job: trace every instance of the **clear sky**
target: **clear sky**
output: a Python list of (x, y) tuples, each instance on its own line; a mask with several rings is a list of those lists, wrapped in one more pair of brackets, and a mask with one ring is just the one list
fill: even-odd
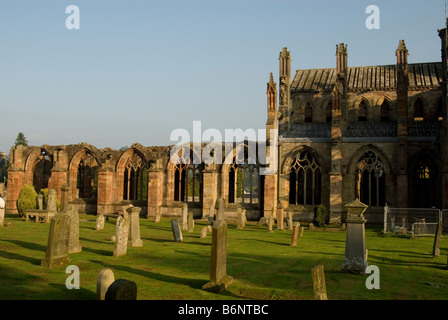
[[(238, 0), (162, 0), (118, 0), (100, 1), (62, 0), (44, 1), (0, 0), (0, 150), (8, 153), (18, 133), (23, 132), (31, 145), (62, 145), (86, 142), (99, 148), (110, 147), (116, 149), (138, 142), (145, 146), (176, 144), (169, 137), (173, 129), (182, 128), (192, 132), (193, 121), (201, 121), (203, 129), (264, 129), (266, 120), (266, 84), (272, 71), (278, 84), (278, 57), (282, 47), (288, 47), (292, 57), (292, 69), (335, 67), (336, 43), (348, 43), (348, 66), (392, 64), (396, 62), (395, 52), (400, 39), (404, 39), (409, 50), (409, 63), (440, 61), (440, 41), (436, 30), (445, 27), (445, 0), (410, 1), (398, 0), (344, 0), (290, 1)], [(367, 5), (374, 4), (380, 8), (380, 30), (370, 30), (365, 27)], [(80, 30), (66, 28), (66, 8), (74, 4), (80, 9)]]

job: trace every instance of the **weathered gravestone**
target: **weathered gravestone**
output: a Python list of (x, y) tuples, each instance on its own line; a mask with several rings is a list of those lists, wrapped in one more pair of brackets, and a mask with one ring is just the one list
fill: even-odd
[(126, 211), (128, 213), (129, 219), (129, 239), (128, 239), (131, 247), (139, 247), (143, 246), (142, 241), (140, 237), (140, 214), (141, 208), (139, 207), (132, 207), (134, 206), (127, 208)]
[(116, 224), (116, 228), (114, 248), (113, 256), (118, 257), (126, 255), (129, 235), (129, 216), (127, 212), (123, 212), (123, 216), (120, 215), (117, 219)]
[(201, 231), (200, 238), (206, 238), (208, 229), (207, 230), (207, 226), (205, 226), (201, 228)]
[(434, 258), (438, 258), (440, 255), (440, 243), (442, 236), (443, 226), (442, 215), (440, 211), (439, 213), (439, 217), (435, 234), (434, 242), (433, 247), (433, 251), (432, 253)]
[(114, 274), (112, 270), (108, 268), (103, 268), (100, 272), (97, 279), (97, 300), (105, 300), (105, 296), (107, 291), (109, 287), (115, 280)]
[(155, 223), (159, 223), (161, 218), (161, 212), (158, 210), (155, 217)]
[(347, 208), (347, 216), (346, 220), (347, 228), (345, 252), (344, 262), (340, 268), (344, 271), (360, 274), (364, 274), (367, 267), (367, 263), (365, 241), (365, 221), (363, 214), (368, 207), (368, 206), (356, 200), (344, 206)]
[(239, 208), (237, 210), (237, 229), (244, 229), (244, 228), (246, 224), (247, 219), (246, 218), (246, 210), (241, 210), (243, 209)]
[(103, 214), (98, 214), (96, 218), (96, 230), (103, 230), (104, 228), (104, 224), (105, 218)]
[(299, 234), (300, 223), (296, 222), (293, 227), (291, 238), (291, 241), (290, 246), (297, 246), (298, 232)]
[(173, 219), (170, 221), (171, 225), (174, 239), (176, 242), (182, 242), (183, 240), (182, 231), (180, 225), (179, 227), (179, 222), (177, 219)]
[(50, 223), (50, 227), (47, 245), (46, 250), (46, 254), (45, 258), (41, 261), (41, 265), (52, 268), (67, 265), (71, 262), (71, 260), (68, 254), (69, 250), (70, 236), (70, 226), (71, 220), (69, 215), (65, 212), (60, 212), (54, 216)]
[(226, 265), (227, 228), (227, 223), (223, 220), (219, 220), (214, 223), (212, 234), (212, 246), (211, 250), (210, 271), (210, 281), (202, 287), (204, 290), (219, 293), (227, 289), (229, 285), (231, 285), (233, 281), (233, 278), (227, 274)]
[(62, 212), (68, 204), (69, 200), (69, 190), (70, 190), (68, 185), (65, 181), (61, 187), (61, 206), (60, 208)]
[(327, 296), (325, 279), (324, 272), (324, 267), (323, 265), (319, 265), (315, 267), (313, 267), (311, 272), (312, 272), (313, 285), (314, 293), (315, 300), (327, 300)]
[(3, 227), (4, 223), (5, 207), (6, 204), (4, 199), (0, 196), (0, 227)]
[(137, 300), (137, 286), (135, 282), (129, 280), (123, 279), (118, 279), (113, 282), (108, 288), (105, 296), (105, 300)]
[(267, 218), (268, 230), (269, 232), (273, 232), (273, 228), (274, 220), (275, 209), (272, 209), (271, 213)]
[(187, 218), (187, 228), (189, 233), (194, 232), (194, 223), (195, 225), (194, 221), (193, 214), (192, 212), (189, 212)]
[(287, 211), (287, 215), (288, 227), (289, 230), (293, 230), (293, 224), (294, 226), (293, 217), (293, 213), (291, 211)]
[(283, 230), (284, 228), (284, 217), (283, 208), (281, 207), (282, 208), (277, 208), (276, 217), (277, 215), (277, 230)]
[(79, 242), (79, 214), (77, 208), (72, 204), (70, 204), (65, 207), (66, 208), (62, 211), (66, 213), (70, 216), (70, 234), (69, 249), (69, 253), (77, 253), (82, 251), (82, 247)]
[(43, 196), (42, 194), (38, 194), (37, 198), (38, 202), (38, 210), (42, 211), (43, 209)]
[(218, 221), (225, 220), (225, 202), (224, 198), (221, 198), (217, 199), (215, 206), (216, 211), (215, 216), (215, 223)]
[(188, 206), (185, 202), (182, 207), (182, 215), (181, 220), (182, 226), (181, 230), (184, 231), (188, 230)]
[(57, 211), (57, 193), (55, 189), (50, 189), (48, 193), (47, 207), (46, 210), (49, 211)]

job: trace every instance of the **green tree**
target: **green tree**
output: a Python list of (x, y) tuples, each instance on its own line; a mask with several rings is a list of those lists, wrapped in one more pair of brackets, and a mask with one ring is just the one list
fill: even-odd
[(19, 132), (17, 136), (14, 145), (15, 143), (15, 146), (19, 145), (28, 146), (28, 142), (24, 134), (22, 133), (24, 132)]

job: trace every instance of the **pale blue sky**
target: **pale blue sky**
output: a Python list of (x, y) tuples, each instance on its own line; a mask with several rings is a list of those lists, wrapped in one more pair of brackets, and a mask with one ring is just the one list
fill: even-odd
[[(87, 142), (99, 148), (119, 148), (137, 142), (146, 146), (175, 144), (169, 134), (178, 127), (192, 131), (193, 120), (202, 121), (202, 129), (257, 129), (266, 127), (266, 84), (272, 71), (278, 83), (278, 54), (285, 45), (291, 52), (293, 69), (334, 67), (336, 43), (348, 43), (348, 66), (394, 64), (399, 39), (404, 39), (410, 52), (409, 63), (440, 61), (440, 41), (436, 29), (444, 28), (445, 0), (412, 1), (396, 0), (303, 1), (221, 0), (108, 1), (90, 0), (86, 1), (66, 0), (41, 1), (0, 0), (0, 151), (9, 152), (19, 131), (24, 132), (31, 145), (54, 145)], [(66, 7), (72, 4), (80, 8), (80, 30), (69, 30), (65, 27)], [(372, 3), (380, 8), (380, 30), (367, 30), (365, 8)]]

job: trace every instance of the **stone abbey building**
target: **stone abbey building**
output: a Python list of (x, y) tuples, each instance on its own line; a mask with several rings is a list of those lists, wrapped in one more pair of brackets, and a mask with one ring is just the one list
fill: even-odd
[(297, 220), (311, 221), (315, 206), (325, 204), (334, 222), (345, 216), (344, 204), (357, 199), (369, 206), (366, 215), (369, 222), (381, 222), (385, 203), (393, 207), (412, 208), (448, 208), (448, 151), (447, 82), (446, 29), (438, 30), (442, 45), (441, 62), (408, 63), (408, 50), (403, 40), (399, 41), (395, 54), (397, 62), (391, 65), (352, 67), (348, 66), (348, 46), (342, 43), (337, 45), (335, 68), (291, 71), (291, 53), (284, 47), (279, 56), (279, 85), (275, 83), (272, 74), (267, 85), (267, 116), (266, 129), (278, 129), (278, 172), (273, 175), (260, 175), (261, 164), (241, 164), (234, 160), (221, 164), (174, 164), (169, 161), (171, 147), (145, 147), (136, 143), (126, 150), (98, 149), (86, 143), (65, 146), (13, 147), (10, 152), (7, 189), (7, 213), (17, 213), (16, 203), (21, 187), (32, 183), (37, 191), (43, 188), (55, 188), (61, 196), (61, 187), (67, 183), (70, 202), (76, 204), (81, 212), (104, 214), (117, 212), (122, 205), (129, 203), (142, 207), (142, 214), (151, 218), (159, 213), (163, 216), (179, 215), (185, 202), (196, 217), (208, 216), (217, 199), (224, 197), (228, 212), (234, 212), (240, 207), (245, 208), (248, 219), (256, 219), (270, 213), (279, 206), (294, 213)]

